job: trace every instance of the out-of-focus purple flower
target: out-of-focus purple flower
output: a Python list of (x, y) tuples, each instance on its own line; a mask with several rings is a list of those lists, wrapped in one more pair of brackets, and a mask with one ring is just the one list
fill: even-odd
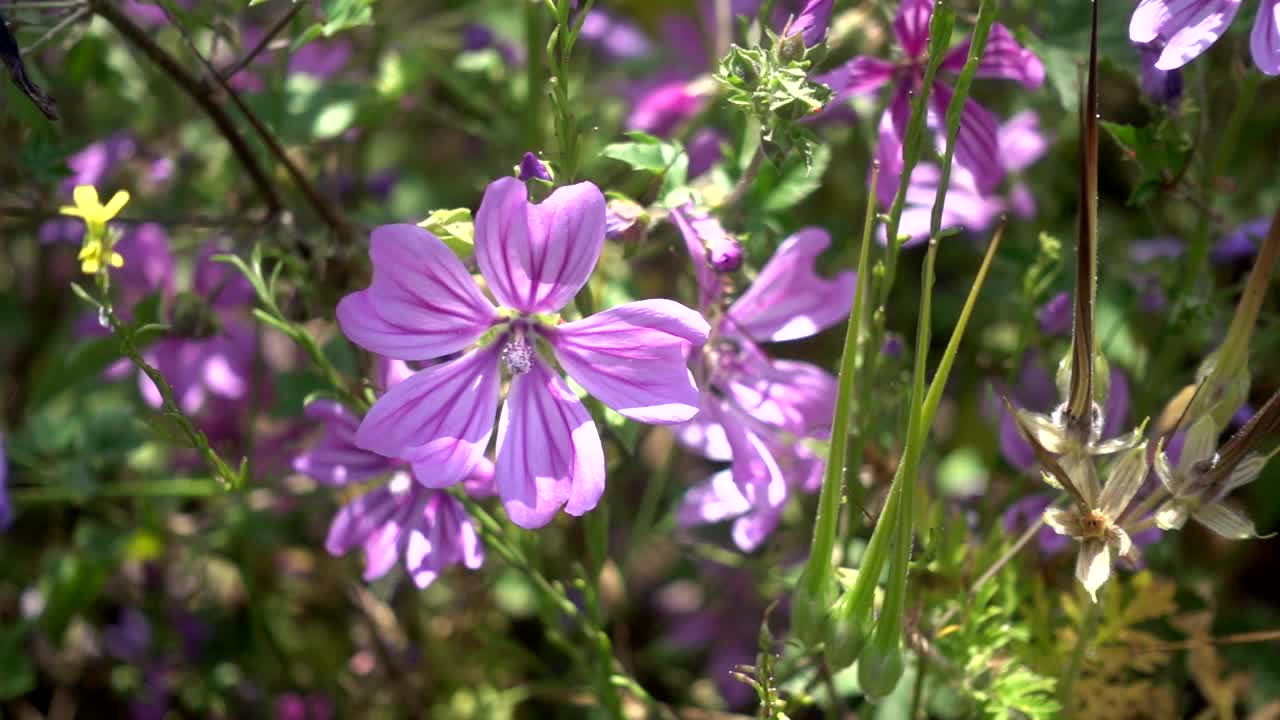
[(137, 150), (137, 144), (132, 134), (126, 131), (118, 131), (107, 136), (101, 140), (94, 142), (67, 158), (67, 163), (73, 174), (61, 182), (60, 189), (69, 195), (78, 185), (100, 185), (117, 166), (133, 157)]
[(1070, 330), (1072, 322), (1072, 303), (1070, 293), (1063, 291), (1051, 298), (1038, 312), (1037, 317), (1038, 324), (1042, 333), (1049, 336), (1057, 336), (1066, 335)]
[[(221, 332), (208, 339), (167, 338), (155, 344), (143, 354), (149, 364), (158, 369), (173, 389), (179, 408), (188, 415), (198, 415), (216, 398), (239, 402), (245, 399), (249, 391), (253, 359), (254, 331), (246, 322), (227, 321)], [(139, 373), (139, 388), (144, 400), (150, 407), (158, 409), (162, 406), (162, 396), (147, 374)]]
[(128, 607), (123, 609), (117, 622), (104, 628), (102, 635), (103, 647), (107, 653), (116, 658), (135, 665), (143, 665), (148, 659), (151, 642), (151, 626), (145, 615), (138, 608)]
[(162, 226), (154, 223), (146, 223), (131, 227), (123, 233), (115, 248), (126, 260), (125, 266), (112, 272), (113, 287), (119, 292), (114, 304), (118, 314), (127, 319), (131, 317), (133, 306), (150, 294), (160, 292), (166, 296), (173, 294), (175, 263), (170, 247), (168, 234)]
[[(754, 664), (757, 648), (757, 634), (754, 629), (759, 627), (768, 607), (767, 602), (759, 593), (758, 585), (750, 572), (743, 569), (707, 564), (705, 582), (698, 584), (682, 582), (662, 589), (657, 597), (658, 613), (670, 620), (664, 635), (675, 647), (690, 651), (706, 652), (705, 675), (713, 680), (729, 708), (745, 708), (756, 695), (749, 686), (735, 679), (732, 674), (737, 665)], [(779, 618), (786, 617), (786, 611), (775, 611), (772, 617)], [(744, 632), (743, 628), (753, 628), (752, 632)]]
[[(1024, 182), (1017, 180), (1011, 185), (1007, 199), (994, 194), (983, 194), (972, 173), (962, 166), (954, 164), (943, 209), (941, 229), (960, 227), (970, 232), (981, 232), (992, 227), (999, 216), (1008, 210), (1022, 217), (1032, 217), (1036, 210), (1034, 197)], [(1041, 158), (1048, 148), (1048, 140), (1039, 128), (1038, 116), (1034, 112), (1026, 111), (1014, 116), (997, 130), (1001, 164), (1008, 173), (1019, 173)], [(899, 234), (908, 236), (907, 246), (917, 245), (928, 238), (941, 170), (933, 163), (919, 163), (913, 172), (899, 226)], [(881, 174), (876, 188), (878, 200), (886, 207), (890, 206), (897, 192), (903, 166), (901, 152), (894, 137), (891, 119), (887, 113), (881, 120), (879, 141), (875, 153), (881, 165)], [(882, 227), (881, 242), (885, 239)]]
[(1181, 70), (1164, 70), (1157, 68), (1156, 64), (1164, 50), (1164, 43), (1158, 39), (1148, 43), (1134, 43), (1139, 55), (1141, 89), (1145, 95), (1155, 103), (1168, 106), (1174, 106), (1180, 101), (1183, 91), (1183, 80)]
[(686, 146), (689, 158), (688, 177), (692, 179), (697, 178), (710, 169), (723, 157), (723, 147), (728, 141), (727, 136), (718, 129), (708, 127), (697, 130), (690, 138)]
[(518, 179), (522, 181), (527, 181), (535, 179), (551, 182), (553, 179), (546, 165), (539, 159), (537, 155), (531, 152), (526, 152), (523, 157), (519, 166), (519, 172)]
[(330, 39), (319, 39), (311, 41), (297, 50), (289, 59), (288, 70), (290, 74), (301, 74), (320, 79), (331, 79), (336, 76), (347, 66), (353, 53), (353, 46), (348, 38), (340, 36)]
[(632, 60), (646, 57), (653, 52), (653, 45), (644, 32), (633, 22), (609, 10), (601, 8), (593, 8), (587, 14), (582, 23), (579, 38), (581, 42), (595, 49), (609, 60)]
[(787, 35), (801, 34), (806, 47), (812, 47), (822, 42), (826, 35), (830, 21), (834, 0), (807, 0), (804, 6), (787, 29)]
[[(1012, 504), (1002, 516), (1002, 525), (1006, 532), (1012, 535), (1019, 535), (1038, 522), (1045, 511), (1053, 501), (1053, 496), (1045, 494), (1035, 494), (1024, 497)], [(1041, 553), (1051, 555), (1063, 552), (1072, 546), (1071, 538), (1057, 533), (1045, 524), (1036, 534), (1036, 542)]]
[(903, 337), (896, 333), (887, 333), (881, 348), (881, 354), (887, 358), (895, 360), (899, 360), (903, 357), (905, 350), (905, 345)]
[(5, 445), (4, 433), (0, 433), (0, 532), (6, 531), (13, 521), (13, 510), (9, 499), (7, 487), (8, 479), (8, 463)]
[[(1142, 0), (1132, 15), (1129, 30), (1130, 39), (1136, 43), (1164, 42), (1164, 46), (1154, 64), (1155, 69), (1168, 71), (1180, 68), (1206, 51), (1225, 33), (1240, 8), (1241, 0)], [(1268, 75), (1280, 75), (1280, 0), (1261, 0), (1250, 38), (1251, 55), (1259, 70)]]
[(1254, 240), (1259, 240), (1265, 236), (1269, 227), (1270, 220), (1266, 218), (1261, 218), (1242, 224), (1222, 238), (1211, 251), (1211, 258), (1215, 263), (1227, 265), (1239, 262), (1253, 257), (1257, 252), (1257, 244)]
[(275, 700), (273, 714), (274, 720), (332, 720), (334, 713), (333, 703), (326, 696), (316, 693), (304, 695), (294, 692), (290, 692), (282, 695)]
[(1145, 264), (1161, 260), (1173, 260), (1181, 257), (1185, 250), (1185, 244), (1181, 239), (1170, 236), (1163, 236), (1134, 242), (1131, 246), (1129, 254), (1134, 263)]
[(1156, 315), (1166, 311), (1168, 304), (1168, 297), (1163, 286), (1161, 278), (1156, 274), (1143, 273), (1133, 277), (1134, 286), (1138, 294), (1138, 308), (1147, 314)]
[(523, 65), (525, 59), (523, 50), (512, 43), (498, 36), (490, 27), (480, 24), (472, 23), (464, 26), (462, 30), (462, 45), (464, 50), (473, 52), (492, 48), (497, 51), (506, 64), (513, 67)]
[(695, 92), (689, 82), (681, 79), (660, 84), (641, 94), (634, 104), (625, 122), (627, 129), (639, 130), (658, 136), (668, 136), (683, 122), (700, 112), (707, 99), (704, 95)]
[(346, 296), (337, 307), (338, 321), (347, 338), (380, 355), (411, 361), (434, 359), (464, 351), (458, 358), (427, 367), (382, 395), (362, 422), (355, 437), (360, 447), (414, 464), (420, 478), (439, 488), (461, 481), (479, 461), (491, 436), (505, 369), (511, 380), (497, 438), (496, 479), (498, 492), (512, 520), (527, 529), (546, 525), (560, 508), (578, 516), (595, 507), (604, 489), (604, 457), (598, 431), (579, 398), (538, 353), (539, 337), (553, 351), (560, 366), (594, 397), (624, 416), (640, 422), (662, 424), (685, 422), (698, 412), (698, 391), (684, 363), (691, 349), (705, 342), (709, 328), (700, 314), (668, 299), (629, 303), (583, 319), (553, 326), (542, 318), (563, 308), (586, 283), (600, 256), (605, 236), (605, 199), (591, 182), (559, 188), (540, 204), (529, 204), (526, 184), (510, 176), (489, 184), (475, 218), (475, 254), (479, 269), (502, 311), (487, 299), (460, 260), (437, 237), (414, 225), (389, 225), (374, 230), (370, 253), (375, 272), (370, 288)]
[[(169, 24), (171, 20), (166, 10), (157, 2), (145, 2), (141, 0), (123, 0), (122, 9), (138, 23), (146, 27), (154, 27)], [(184, 9), (190, 9), (193, 0), (175, 0), (176, 5)]]
[[(896, 188), (901, 170), (902, 146), (910, 114), (909, 96), (920, 89), (924, 75), (929, 22), (933, 11), (933, 0), (903, 0), (893, 23), (895, 35), (903, 54), (902, 60), (893, 62), (860, 55), (842, 66), (814, 79), (831, 87), (835, 94), (829, 106), (851, 96), (869, 94), (888, 84), (896, 88), (881, 125), (880, 145), (888, 145), (879, 152), (898, 158), (897, 171), (882, 166), (881, 178)], [(998, 126), (995, 116), (970, 98), (963, 107), (955, 157), (956, 163), (971, 173), (977, 190), (982, 194), (991, 193), (1005, 174), (1000, 160)], [(1044, 66), (1034, 53), (1020, 45), (1006, 27), (998, 23), (992, 26), (978, 72), (979, 76), (1012, 80), (1030, 89), (1039, 88), (1044, 81)], [(940, 138), (945, 138), (945, 124), (941, 120), (954, 93), (950, 86), (936, 80), (929, 94), (931, 125)], [(970, 43), (966, 41), (952, 50), (942, 62), (942, 70), (958, 72), (966, 60)]]
[[(678, 441), (712, 461), (732, 463), (729, 469), (715, 474), (689, 492), (676, 517), (686, 526), (733, 519), (733, 540), (744, 552), (756, 549), (774, 528), (792, 490), (813, 491), (820, 485), (823, 461), (809, 450), (803, 439), (828, 436), (835, 394), (835, 378), (817, 366), (805, 362), (770, 359), (756, 342), (780, 342), (808, 337), (836, 323), (847, 315), (856, 283), (856, 274), (846, 271), (828, 280), (815, 273), (815, 261), (831, 242), (828, 233), (818, 228), (806, 228), (785, 240), (749, 289), (727, 309), (715, 333), (716, 341), (693, 358), (693, 370), (702, 383), (701, 414), (676, 430)], [(721, 290), (699, 244), (689, 243), (705, 308), (718, 301)]]

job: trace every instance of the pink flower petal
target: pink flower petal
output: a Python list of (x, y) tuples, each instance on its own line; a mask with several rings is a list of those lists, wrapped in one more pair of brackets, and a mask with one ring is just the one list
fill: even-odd
[[(988, 194), (993, 191), (1003, 178), (1004, 170), (1000, 163), (999, 153), (998, 125), (995, 117), (973, 99), (966, 99), (962, 112), (960, 125), (956, 140), (955, 161), (971, 173), (979, 193)], [(945, 137), (945, 114), (955, 91), (941, 82), (935, 84), (929, 98), (929, 103), (937, 121), (935, 125), (940, 140)]]
[(645, 423), (669, 424), (687, 421), (698, 412), (699, 394), (686, 364), (690, 348), (705, 342), (710, 327), (699, 313), (671, 300), (655, 299), (631, 303), (546, 331), (556, 357), (567, 373), (592, 395), (624, 416)]
[(699, 292), (699, 306), (705, 308), (714, 303), (721, 291), (720, 282), (707, 257), (707, 249), (702, 237), (711, 234), (726, 234), (715, 217), (697, 213), (690, 203), (671, 211), (671, 217), (680, 232), (689, 252)]
[(676, 516), (677, 522), (684, 527), (714, 523), (737, 517), (749, 511), (752, 507), (733, 479), (732, 470), (726, 469), (714, 474), (701, 484), (693, 486), (686, 494)]
[(555, 312), (565, 306), (585, 284), (597, 262), (605, 239), (605, 201), (597, 186), (587, 182), (560, 188), (540, 204), (528, 204), (525, 184), (508, 176), (491, 183), (487, 189), (477, 214), (475, 228), (475, 249), (477, 262), (491, 290), (502, 305), (528, 313)]
[(359, 447), (414, 464), (415, 475), (428, 487), (446, 487), (463, 479), (479, 461), (490, 437), (496, 412), (501, 378), (498, 367), (498, 348), (494, 345), (469, 353), (452, 361), (424, 369), (393, 387), (375, 403), (361, 424), (357, 434)]
[(1240, 7), (1241, 0), (1143, 0), (1135, 10), (1130, 23), (1130, 37), (1134, 42), (1145, 43), (1161, 38), (1167, 42), (1155, 64), (1156, 69), (1167, 71), (1179, 68), (1200, 55), (1224, 34)]
[[(996, 23), (991, 27), (986, 46), (980, 60), (977, 73), (979, 77), (1006, 79), (1018, 82), (1028, 89), (1037, 89), (1044, 83), (1046, 68), (1035, 53), (1019, 44), (1010, 31), (1003, 25)], [(960, 72), (966, 61), (972, 41), (971, 37), (949, 52), (942, 64), (941, 68), (955, 72)]]
[(403, 360), (427, 360), (457, 352), (475, 342), (496, 320), (496, 313), (461, 262), (445, 244), (429, 232), (416, 226), (403, 224), (378, 227), (372, 234), (370, 254), (375, 271), (370, 288), (346, 296), (338, 305), (337, 317), (344, 334), (355, 343), (374, 353)]
[(892, 78), (897, 66), (891, 62), (867, 56), (859, 56), (829, 72), (815, 76), (814, 81), (828, 86), (835, 94), (831, 101), (833, 103), (848, 97), (870, 94), (887, 84)]
[(531, 529), (547, 525), (562, 505), (567, 513), (581, 515), (595, 507), (604, 490), (605, 470), (603, 450), (597, 429), (583, 405), (559, 376), (554, 374), (539, 358), (528, 371), (515, 376), (511, 382), (499, 427), (495, 479), (499, 495), (512, 521), (522, 527)]
[(843, 271), (828, 279), (816, 273), (815, 261), (830, 243), (830, 235), (821, 228), (811, 227), (800, 230), (785, 240), (761, 271), (752, 285), (729, 309), (728, 315), (738, 330), (753, 340), (761, 342), (779, 342), (808, 337), (838, 322), (848, 314), (855, 289), (856, 273)]
[(355, 440), (359, 420), (354, 414), (339, 403), (329, 400), (315, 400), (306, 405), (305, 414), (309, 419), (323, 423), (324, 433), (312, 447), (296, 456), (292, 463), (293, 470), (306, 475), (325, 485), (340, 486), (362, 481), (388, 473), (397, 466), (397, 461), (357, 447)]
[(933, 13), (933, 0), (903, 0), (892, 24), (900, 45), (909, 58), (919, 58), (925, 53), (928, 43), (928, 27)]
[(1250, 46), (1253, 59), (1260, 71), (1267, 75), (1273, 76), (1280, 75), (1280, 0), (1264, 0), (1260, 5), (1255, 23), (1251, 33)]

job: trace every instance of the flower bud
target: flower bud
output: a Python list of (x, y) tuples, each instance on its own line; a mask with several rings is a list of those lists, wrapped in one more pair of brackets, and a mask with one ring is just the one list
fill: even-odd
[(858, 659), (866, 645), (873, 623), (873, 602), (858, 599), (851, 590), (843, 594), (831, 611), (830, 628), (825, 648), (825, 657), (833, 671), (838, 672), (853, 665)]
[(864, 650), (859, 660), (858, 669), (859, 684), (868, 700), (877, 702), (890, 694), (896, 687), (904, 672), (904, 664), (899, 634), (894, 627), (892, 632), (886, 632), (887, 627), (877, 626), (872, 636), (871, 641)]
[(549, 166), (542, 161), (533, 152), (526, 152), (521, 161), (518, 167), (518, 179), (526, 182), (532, 180), (540, 180), (548, 182), (553, 182), (553, 178)]
[(791, 623), (791, 633), (806, 646), (813, 647), (824, 641), (827, 637), (830, 624), (830, 611), (836, 596), (834, 580), (830, 572), (815, 582), (806, 571), (801, 575), (792, 598)]

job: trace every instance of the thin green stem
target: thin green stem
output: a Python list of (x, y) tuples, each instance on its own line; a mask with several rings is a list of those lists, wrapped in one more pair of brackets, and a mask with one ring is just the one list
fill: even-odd
[(99, 498), (201, 498), (224, 494), (225, 490), (215, 480), (204, 478), (177, 478), (168, 480), (131, 481), (117, 482), (91, 489), (63, 485), (14, 488), (10, 491), (11, 496), (20, 504), (79, 502)]
[(526, 74), (527, 84), (526, 108), (524, 113), (525, 131), (526, 149), (537, 152), (543, 144), (542, 119), (544, 92), (547, 76), (543, 50), (545, 31), (545, 26), (542, 8), (535, 2), (526, 2), (525, 11), (525, 21), (527, 60)]
[(1098, 622), (1101, 616), (1101, 602), (1091, 602), (1088, 606), (1081, 619), (1078, 631), (1077, 641), (1060, 684), (1061, 692), (1061, 699), (1066, 717), (1072, 717), (1074, 687), (1080, 673), (1087, 648), (1097, 628)]
[[(819, 507), (809, 559), (804, 575), (811, 593), (818, 593), (832, 571), (831, 557), (833, 552), (839, 516), (840, 493), (847, 475), (847, 451), (854, 382), (857, 372), (856, 359), (862, 309), (867, 291), (867, 270), (872, 223), (875, 211), (875, 196), (869, 192), (862, 241), (859, 253), (857, 282), (847, 325), (838, 378), (836, 402), (832, 422), (831, 443), (819, 498)], [(880, 170), (876, 163), (872, 170), (873, 183)]]

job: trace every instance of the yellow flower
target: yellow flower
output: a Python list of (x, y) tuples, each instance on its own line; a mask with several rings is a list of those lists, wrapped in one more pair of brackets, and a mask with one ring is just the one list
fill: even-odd
[(96, 188), (91, 185), (81, 185), (74, 189), (75, 206), (65, 206), (60, 209), (61, 214), (80, 218), (85, 221), (87, 229), (83, 246), (78, 258), (81, 262), (81, 270), (86, 274), (95, 274), (103, 267), (104, 263), (117, 268), (123, 266), (124, 258), (112, 249), (112, 242), (107, 231), (107, 223), (117, 215), (130, 199), (128, 191), (117, 191), (106, 205), (101, 204)]

